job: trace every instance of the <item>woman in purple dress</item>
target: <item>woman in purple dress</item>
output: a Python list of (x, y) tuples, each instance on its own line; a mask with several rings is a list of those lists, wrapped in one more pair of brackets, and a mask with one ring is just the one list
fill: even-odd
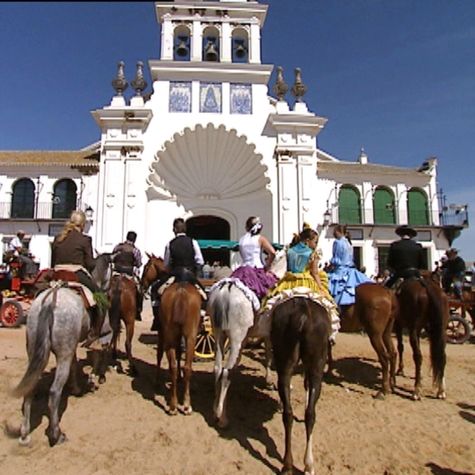
[[(267, 294), (268, 290), (274, 286), (278, 279), (269, 269), (274, 259), (276, 253), (274, 247), (265, 237), (260, 234), (263, 227), (259, 217), (252, 216), (247, 219), (246, 224), (246, 233), (239, 239), (239, 250), (242, 260), (242, 265), (233, 272), (231, 276), (240, 280), (261, 299)], [(262, 253), (266, 254), (265, 264), (262, 261)]]

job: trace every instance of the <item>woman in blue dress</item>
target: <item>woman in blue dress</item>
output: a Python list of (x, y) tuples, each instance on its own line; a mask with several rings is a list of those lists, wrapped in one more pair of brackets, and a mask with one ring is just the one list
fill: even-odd
[(334, 239), (332, 257), (330, 263), (330, 269), (328, 273), (329, 281), (329, 289), (336, 303), (339, 307), (347, 305), (351, 305), (355, 303), (355, 288), (362, 283), (367, 282), (373, 282), (365, 274), (357, 270), (354, 264), (353, 255), (353, 249), (351, 243), (347, 237), (346, 226), (342, 225), (337, 225), (334, 230)]

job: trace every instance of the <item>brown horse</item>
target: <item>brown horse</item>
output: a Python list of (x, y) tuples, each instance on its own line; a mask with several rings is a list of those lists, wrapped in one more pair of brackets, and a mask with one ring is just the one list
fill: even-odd
[[(177, 380), (180, 373), (181, 349), (182, 337), (185, 341), (184, 390), (183, 410), (184, 414), (191, 414), (192, 410), (190, 398), (190, 383), (195, 346), (201, 315), (200, 315), (202, 299), (201, 295), (195, 285), (188, 282), (176, 282), (165, 289), (161, 298), (158, 316), (160, 324), (160, 330), (158, 334), (157, 359), (157, 380), (158, 380), (163, 353), (166, 352), (170, 371), (171, 382), (169, 408), (168, 413), (172, 415), (176, 414), (178, 402), (177, 393)], [(161, 258), (148, 254), (149, 260), (144, 268), (141, 281), (144, 291), (157, 279), (168, 275), (166, 266)]]
[(400, 311), (395, 327), (398, 343), (399, 361), (398, 374), (403, 374), (403, 347), (402, 330), (408, 328), (410, 342), (413, 352), (413, 358), (415, 365), (415, 385), (413, 395), (414, 400), (421, 400), (421, 377), (422, 355), (420, 348), (420, 338), (421, 330), (425, 328), (429, 337), (431, 362), (433, 375), (433, 383), (437, 388), (436, 398), (445, 399), (445, 381), (444, 377), (446, 361), (446, 355), (445, 351), (446, 341), (445, 332), (448, 324), (449, 314), (448, 298), (438, 284), (431, 277), (425, 276), (420, 279), (411, 279), (404, 281), (398, 291), (398, 296)]
[[(379, 399), (383, 399), (390, 391), (394, 390), (395, 382), (395, 371), (397, 355), (392, 339), (393, 326), (398, 312), (398, 301), (393, 291), (379, 284), (367, 282), (355, 287), (355, 305), (340, 306), (341, 330), (345, 332), (355, 332), (364, 329), (368, 336), (373, 347), (376, 352), (382, 368), (382, 386), (375, 396)], [(328, 374), (332, 376), (333, 363), (331, 347), (329, 345), (328, 366)]]
[(314, 463), (312, 449), (312, 434), (315, 421), (315, 407), (320, 395), (324, 368), (327, 356), (327, 347), (330, 334), (330, 320), (326, 310), (316, 302), (308, 298), (300, 296), (296, 296), (276, 304), (272, 311), (271, 318), (271, 340), (275, 365), (278, 376), (278, 391), (283, 407), (283, 420), (285, 431), (285, 450), (282, 473), (289, 474), (293, 473), (293, 461), (291, 445), (291, 439), (293, 416), (290, 394), (290, 381), (295, 367), (301, 358), (304, 369), (304, 382), (307, 393), (305, 414), (306, 446), (304, 461), (306, 474), (314, 474)]
[(109, 292), (110, 306), (109, 313), (110, 323), (113, 330), (112, 345), (112, 357), (114, 362), (117, 363), (117, 343), (121, 328), (121, 321), (125, 323), (126, 335), (125, 347), (129, 366), (129, 372), (132, 376), (136, 374), (136, 368), (133, 360), (132, 351), (132, 342), (134, 333), (136, 314), (137, 316), (137, 302), (136, 285), (132, 277), (122, 274), (114, 274), (112, 277)]

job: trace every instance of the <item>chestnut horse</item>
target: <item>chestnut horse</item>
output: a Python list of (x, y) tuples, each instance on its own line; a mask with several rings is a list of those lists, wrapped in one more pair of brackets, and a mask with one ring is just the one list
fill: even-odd
[(445, 351), (446, 341), (445, 333), (449, 317), (449, 308), (447, 296), (437, 283), (428, 274), (419, 279), (409, 279), (403, 282), (398, 291), (400, 310), (395, 327), (398, 343), (399, 361), (398, 374), (403, 374), (403, 347), (402, 330), (407, 327), (409, 334), (409, 338), (413, 353), (413, 358), (415, 365), (415, 384), (412, 398), (416, 400), (421, 400), (421, 377), (422, 355), (420, 348), (420, 338), (421, 330), (425, 328), (429, 337), (430, 349), (430, 355), (433, 377), (433, 383), (437, 388), (436, 397), (440, 399), (446, 399), (444, 374), (446, 363), (446, 355)]
[[(177, 393), (177, 380), (180, 372), (181, 346), (182, 337), (185, 341), (184, 386), (183, 413), (187, 415), (192, 413), (190, 397), (190, 383), (195, 346), (201, 315), (202, 296), (194, 284), (187, 282), (175, 282), (165, 289), (160, 301), (159, 312), (160, 331), (158, 333), (157, 360), (157, 380), (158, 380), (162, 356), (166, 351), (168, 361), (171, 380), (169, 407), (168, 411), (170, 415), (175, 415), (177, 411), (178, 400)], [(144, 290), (148, 289), (152, 282), (158, 278), (162, 278), (167, 275), (167, 269), (162, 259), (147, 254), (149, 258), (142, 275), (142, 283)]]
[(126, 335), (125, 347), (129, 366), (129, 372), (132, 376), (136, 374), (136, 369), (132, 355), (132, 343), (134, 332), (137, 309), (137, 302), (136, 285), (132, 277), (122, 274), (114, 273), (112, 277), (109, 292), (110, 306), (109, 313), (110, 323), (113, 330), (112, 345), (112, 357), (115, 364), (117, 361), (117, 343), (121, 328), (121, 321), (125, 323)]
[(291, 439), (293, 416), (290, 394), (290, 382), (295, 367), (301, 358), (304, 370), (304, 382), (307, 393), (305, 414), (306, 446), (304, 461), (306, 474), (315, 474), (312, 447), (312, 434), (315, 421), (315, 407), (320, 395), (324, 368), (327, 357), (327, 349), (330, 333), (330, 321), (327, 310), (309, 298), (301, 296), (295, 296), (274, 305), (271, 315), (271, 341), (275, 365), (278, 377), (278, 391), (283, 407), (283, 420), (285, 431), (285, 450), (282, 473), (289, 474), (293, 473), (293, 462), (291, 444)]

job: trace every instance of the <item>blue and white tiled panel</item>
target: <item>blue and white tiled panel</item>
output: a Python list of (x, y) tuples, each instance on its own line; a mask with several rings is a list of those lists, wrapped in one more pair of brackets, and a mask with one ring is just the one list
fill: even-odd
[(221, 84), (215, 83), (200, 83), (200, 112), (209, 113), (222, 113), (222, 93)]
[(231, 114), (252, 114), (252, 89), (250, 84), (230, 84), (230, 102)]
[(187, 113), (191, 112), (191, 107), (192, 87), (191, 82), (170, 82), (169, 107), (169, 112), (178, 112)]

